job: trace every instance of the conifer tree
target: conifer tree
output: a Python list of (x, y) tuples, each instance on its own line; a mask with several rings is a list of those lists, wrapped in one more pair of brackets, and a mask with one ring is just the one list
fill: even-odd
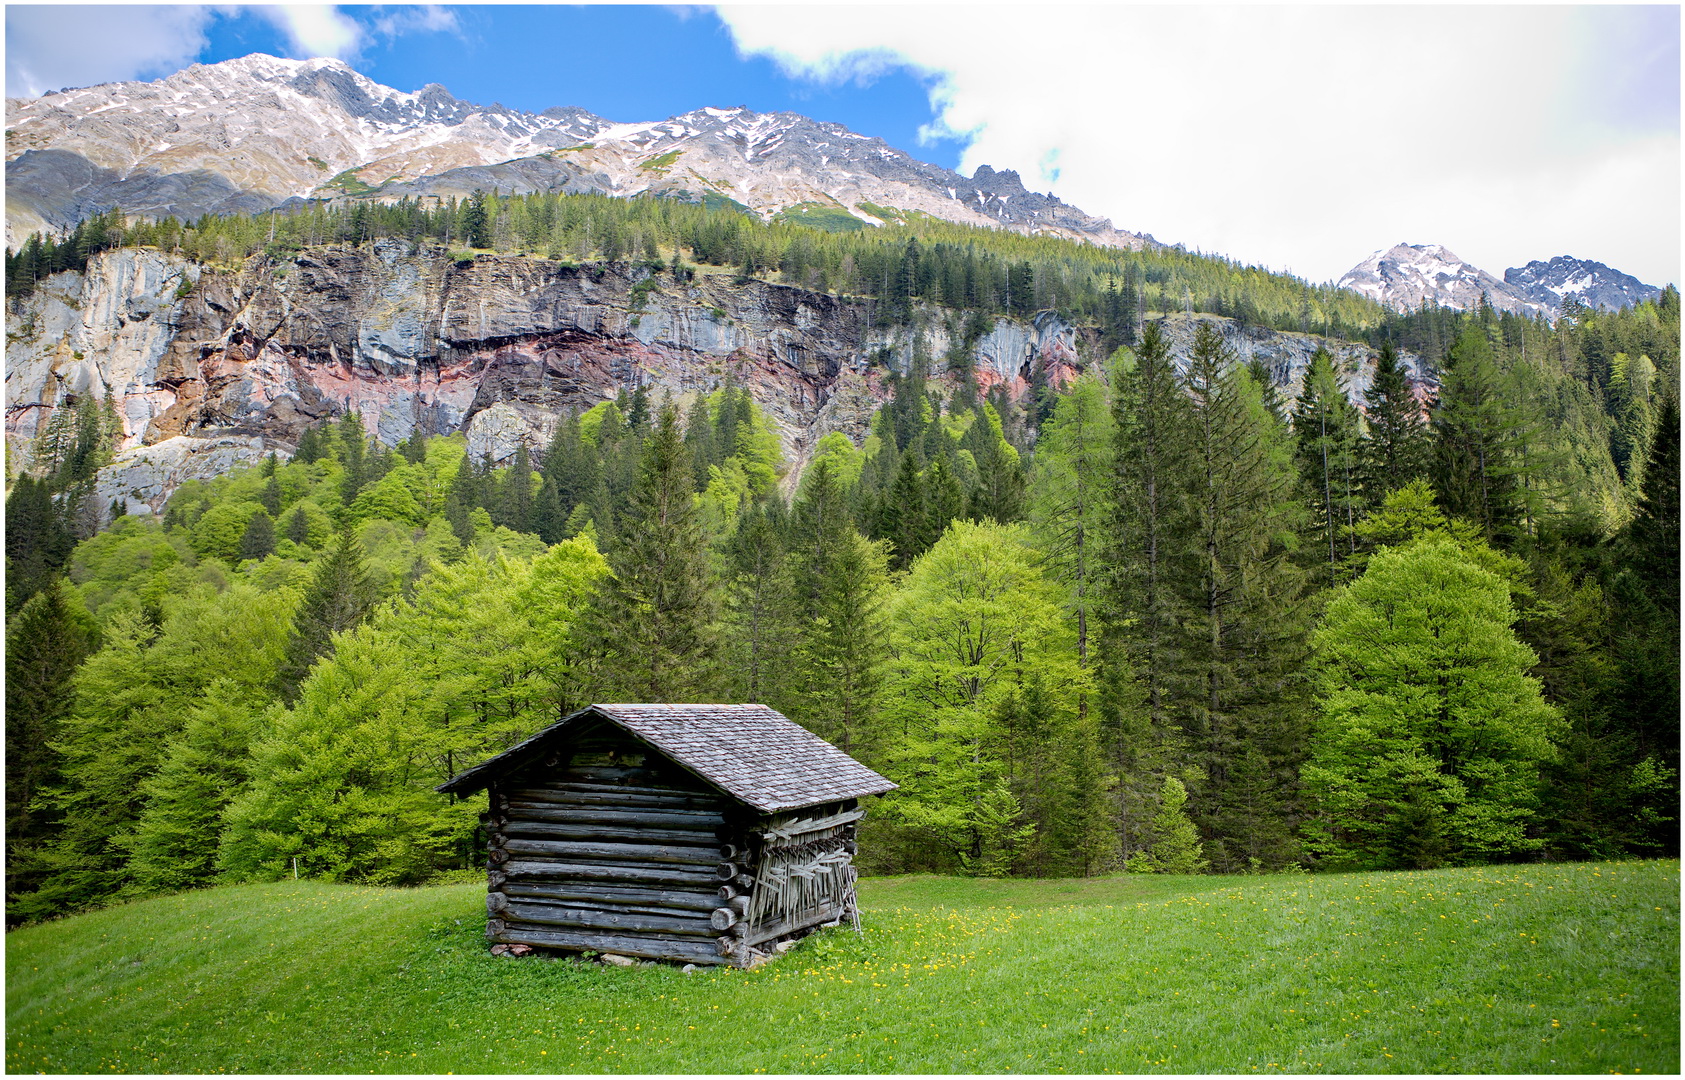
[(8, 894), (27, 892), (40, 882), (26, 870), (23, 856), (45, 836), (52, 823), (42, 819), (34, 803), (39, 794), (57, 780), (59, 758), (53, 747), (75, 702), (74, 676), (89, 649), (89, 630), (78, 621), (61, 582), (53, 579), (25, 604), (8, 627), (6, 653), (6, 822)]
[(289, 703), (296, 699), (298, 687), (318, 659), (331, 651), (333, 637), (358, 625), (372, 613), (378, 598), (375, 586), (369, 575), (362, 546), (348, 527), (342, 527), (334, 546), (317, 563), (293, 621), (291, 634), (277, 676), (277, 691)]
[[(797, 632), (795, 595), (800, 588), (788, 572), (785, 546), (775, 501), (767, 505), (752, 505), (739, 514), (725, 551), (724, 610), (726, 632), (723, 638), (724, 683), (729, 700), (787, 705), (797, 675), (790, 645)], [(786, 714), (800, 720), (798, 714), (785, 708)], [(844, 508), (832, 506), (830, 512), (843, 513)]]
[[(1209, 779), (1198, 810), (1209, 828), (1219, 822), (1217, 811), (1231, 799), (1232, 770), (1251, 746), (1268, 756), (1273, 775), (1271, 822), (1284, 834), (1292, 779), (1303, 749), (1306, 715), (1296, 687), (1306, 637), (1300, 573), (1290, 560), (1290, 539), (1301, 525), (1287, 435), (1267, 412), (1256, 384), (1208, 325), (1200, 326), (1189, 358), (1187, 384), (1193, 410), (1189, 432), (1192, 471), (1181, 491), (1192, 511), (1190, 543), (1170, 565), (1190, 615), (1179, 629), (1180, 650), (1186, 659), (1173, 680), (1186, 733), (1195, 741), (1197, 763)], [(1214, 834), (1208, 854), (1221, 869), (1236, 869), (1224, 845), (1233, 835)]]
[(1336, 584), (1340, 559), (1355, 550), (1352, 530), (1361, 509), (1357, 457), (1361, 420), (1342, 389), (1332, 367), (1332, 359), (1325, 349), (1318, 348), (1304, 377), (1304, 388), (1293, 415), (1296, 463), (1312, 510), (1312, 525), (1326, 554), (1328, 583)]
[(275, 551), (275, 539), (273, 521), (267, 512), (261, 509), (253, 514), (241, 538), (237, 556), (238, 560), (263, 559)]
[(880, 507), (878, 534), (892, 544), (894, 569), (903, 570), (935, 540), (930, 534), (926, 508), (926, 495), (915, 456), (909, 453), (902, 455), (899, 470)]
[(18, 478), (5, 503), (6, 589), (8, 614), (15, 613), (66, 565), (75, 544), (45, 483), (25, 475)]
[(1370, 509), (1378, 508), (1387, 494), (1426, 475), (1428, 450), (1427, 429), (1421, 407), (1414, 397), (1410, 383), (1391, 342), (1383, 343), (1376, 364), (1376, 371), (1365, 395), (1366, 433), (1359, 446), (1360, 468), (1360, 488)]
[(691, 468), (676, 407), (666, 404), (644, 449), (623, 527), (607, 558), (613, 572), (598, 592), (591, 620), (603, 646), (611, 692), (626, 696), (613, 699), (658, 702), (705, 700), (715, 694), (717, 643), (714, 622), (716, 613), (707, 548), (692, 497)]
[(1433, 484), (1448, 514), (1475, 522), (1489, 541), (1499, 543), (1511, 540), (1520, 530), (1525, 509), (1515, 452), (1520, 420), (1508, 396), (1486, 335), (1476, 326), (1462, 332), (1447, 356), (1440, 397), (1432, 419), (1434, 441)]
[(1105, 494), (1102, 569), (1097, 585), (1101, 591), (1103, 712), (1101, 732), (1109, 763), (1117, 776), (1119, 844), (1126, 857), (1142, 847), (1161, 776), (1182, 737), (1175, 719), (1172, 674), (1183, 661), (1176, 630), (1190, 615), (1185, 600), (1172, 585), (1171, 565), (1188, 542), (1191, 525), (1181, 493), (1191, 459), (1191, 411), (1158, 323), (1147, 323), (1133, 358), (1125, 357), (1117, 369), (1113, 409), (1113, 449)]

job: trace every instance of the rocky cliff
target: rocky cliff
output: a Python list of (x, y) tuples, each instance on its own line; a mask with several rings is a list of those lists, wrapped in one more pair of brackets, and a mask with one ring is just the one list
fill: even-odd
[[(106, 485), (153, 509), (183, 479), (254, 459), (272, 447), (287, 453), (307, 423), (355, 408), (373, 435), (394, 444), (418, 429), (429, 434), (465, 433), (475, 454), (506, 460), (520, 442), (541, 450), (563, 411), (584, 409), (634, 385), (682, 400), (736, 377), (776, 424), (788, 459), (799, 468), (821, 435), (839, 430), (859, 441), (893, 371), (906, 372), (921, 354), (949, 385), (959, 319), (928, 309), (912, 326), (876, 327), (870, 303), (706, 270), (688, 283), (621, 264), (572, 266), (530, 257), (480, 255), (467, 261), (398, 240), (311, 250), (280, 262), (260, 255), (237, 267), (209, 268), (150, 249), (122, 249), (95, 256), (85, 272), (56, 275), (9, 313), (6, 382), (8, 468), (27, 467), (31, 440), (55, 409), (86, 395), (112, 394), (122, 421), (124, 454)], [(960, 358), (984, 389), (999, 385), (1019, 400), (1039, 373), (1062, 384), (1100, 357), (1096, 333), (1044, 311), (1030, 320), (997, 319)], [(1217, 317), (1172, 315), (1164, 323), (1178, 354), (1187, 352), (1197, 322), (1216, 323), (1242, 359), (1261, 358), (1279, 384), (1292, 394), (1320, 338), (1240, 327)], [(1367, 383), (1368, 348), (1333, 342), (1356, 396)]]

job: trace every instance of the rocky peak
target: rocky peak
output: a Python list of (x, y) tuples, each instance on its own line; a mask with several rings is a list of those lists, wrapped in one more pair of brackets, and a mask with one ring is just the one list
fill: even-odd
[(255, 54), (217, 64), (194, 65), (159, 81), (106, 84), (8, 104), (7, 238), (13, 245), (33, 230), (66, 231), (92, 210), (115, 205), (137, 214), (186, 216), (293, 205), (290, 200), (354, 197), (389, 199), (420, 192), (459, 196), (477, 188), (514, 193), (563, 191), (625, 196), (648, 193), (700, 199), (706, 191), (721, 193), (765, 217), (809, 205), (841, 207), (869, 227), (882, 222), (867, 204), (959, 222), (1137, 249), (1153, 241), (1025, 188), (1015, 172), (982, 169), (969, 180), (846, 127), (793, 113), (708, 106), (654, 122), (618, 123), (566, 105), (535, 113), (459, 101), (435, 82), (412, 94), (380, 85), (335, 59), (291, 60)]
[(1494, 309), (1529, 314), (1543, 312), (1544, 308), (1494, 276), (1462, 260), (1445, 246), (1434, 244), (1414, 245), (1402, 243), (1373, 254), (1340, 278), (1337, 285), (1361, 293), (1404, 313), (1428, 303), (1466, 311), (1477, 307), (1483, 294)]
[(1633, 306), (1660, 295), (1660, 289), (1598, 262), (1561, 254), (1547, 261), (1533, 260), (1523, 267), (1506, 269), (1504, 281), (1525, 296), (1555, 312), (1565, 298), (1572, 297), (1584, 306), (1617, 309)]

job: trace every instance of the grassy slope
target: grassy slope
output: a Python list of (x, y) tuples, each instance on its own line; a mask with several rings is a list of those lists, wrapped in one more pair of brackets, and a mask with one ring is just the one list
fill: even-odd
[(1679, 1062), (1679, 863), (1645, 862), (1356, 875), (988, 882), (922, 877), (863, 881), (866, 934), (830, 931), (756, 972), (608, 968), (564, 961), (492, 959), (482, 945), (482, 888), (465, 885), (393, 892), (304, 882), (220, 889), (154, 900), (14, 932), (7, 937), (7, 1071), (813, 1072), (817, 1071), (1138, 1072), (1678, 1072)]

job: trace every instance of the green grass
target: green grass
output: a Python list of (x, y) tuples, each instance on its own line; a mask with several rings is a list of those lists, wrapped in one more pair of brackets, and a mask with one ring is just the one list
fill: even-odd
[(788, 207), (774, 215), (774, 222), (799, 224), (829, 232), (855, 231), (870, 227), (867, 223), (851, 214), (841, 206), (807, 202)]
[(665, 174), (677, 160), (680, 155), (681, 151), (673, 150), (662, 154), (651, 157), (640, 164), (640, 169)]
[(321, 185), (322, 188), (336, 187), (351, 195), (367, 194), (378, 190), (364, 181), (357, 175), (358, 169), (354, 168), (343, 171)]
[(1677, 1072), (1679, 1064), (1679, 863), (1673, 861), (1318, 876), (1001, 881), (916, 877), (862, 881), (866, 933), (829, 930), (755, 972), (710, 969), (687, 975), (667, 965), (617, 969), (566, 960), (491, 958), (482, 942), (483, 890), (475, 884), (386, 891), (306, 882), (218, 889), (147, 901), (13, 932), (7, 939), (7, 1069), (12, 1072), (1029, 1072)]

